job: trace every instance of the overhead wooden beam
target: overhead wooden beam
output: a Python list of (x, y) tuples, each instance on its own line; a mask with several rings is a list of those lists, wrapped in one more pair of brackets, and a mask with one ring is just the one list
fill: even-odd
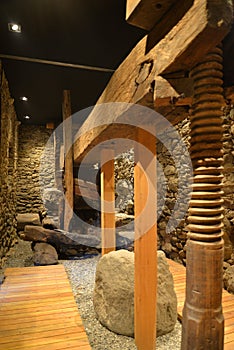
[(101, 170), (101, 217), (102, 239), (102, 255), (115, 250), (116, 246), (115, 223), (115, 199), (114, 176), (114, 151), (110, 149), (103, 149), (101, 153), (101, 164), (102, 162)]
[[(137, 145), (135, 149), (134, 189), (135, 207), (135, 241), (134, 245), (135, 257), (135, 323), (135, 341), (138, 350), (154, 350), (156, 342), (156, 316), (157, 294), (157, 229), (156, 225), (157, 221), (157, 197), (156, 199), (157, 191), (156, 186), (157, 182), (156, 173), (156, 139), (152, 135), (144, 133), (140, 128), (137, 132)], [(148, 153), (141, 149), (142, 145), (148, 148)], [(150, 223), (149, 227), (146, 226)]]
[(177, 0), (166, 0), (162, 1), (158, 0), (127, 0), (126, 13), (126, 18), (127, 22), (133, 25), (147, 30), (151, 30), (157, 22), (159, 22), (173, 4), (177, 2)]
[(65, 189), (65, 193), (64, 214), (64, 230), (69, 230), (70, 221), (71, 221), (73, 214), (74, 199), (73, 188), (73, 146), (72, 127), (71, 108), (71, 98), (69, 90), (64, 90), (63, 95), (63, 104), (62, 108), (63, 112), (63, 140), (64, 144), (65, 164), (64, 177)]
[(128, 23), (141, 28), (151, 31), (150, 35), (148, 36), (148, 40), (147, 47), (152, 47), (156, 45), (181, 19), (193, 4), (193, 0), (184, 0), (180, 2), (173, 0), (166, 0), (162, 1), (158, 0), (127, 0), (126, 19)]
[[(210, 49), (219, 43), (225, 36), (230, 28), (232, 21), (232, 7), (229, 0), (219, 0), (215, 1), (209, 0), (194, 0), (193, 4), (183, 17), (160, 42), (154, 45), (150, 39), (151, 33), (140, 41), (125, 60), (114, 73), (106, 88), (99, 99), (97, 103), (101, 104), (109, 102), (118, 102), (137, 103), (151, 108), (155, 108), (155, 97), (157, 100), (157, 89), (155, 93), (155, 80), (157, 76), (167, 74), (174, 72), (182, 72), (190, 70)], [(93, 123), (96, 118), (104, 118), (99, 115), (94, 109), (82, 127), (84, 134), (91, 130), (90, 135), (81, 136), (75, 143), (74, 148), (74, 156), (77, 163), (83, 153), (89, 150), (95, 139), (108, 129), (110, 125), (103, 126), (99, 129), (93, 130)], [(114, 117), (116, 121), (119, 116)]]

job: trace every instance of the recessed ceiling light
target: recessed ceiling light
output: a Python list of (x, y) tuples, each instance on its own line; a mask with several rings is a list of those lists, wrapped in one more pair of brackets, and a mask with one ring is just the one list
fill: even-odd
[(21, 98), (20, 96), (20, 100), (24, 101), (28, 101), (28, 98), (26, 96), (22, 96)]
[(24, 119), (28, 119), (26, 120), (30, 119), (30, 116), (29, 115), (25, 115), (24, 118)]
[(8, 27), (9, 31), (20, 33), (21, 33), (21, 25), (20, 25), (16, 23), (8, 23)]

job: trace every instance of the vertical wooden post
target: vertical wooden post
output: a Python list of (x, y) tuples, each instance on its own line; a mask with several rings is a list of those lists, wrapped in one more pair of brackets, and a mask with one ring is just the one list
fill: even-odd
[(222, 226), (223, 213), (221, 184), (222, 180), (222, 106), (224, 102), (222, 94), (222, 50), (218, 48), (214, 49), (192, 69), (191, 75), (194, 80), (194, 99), (191, 118), (191, 146), (190, 151), (194, 169), (194, 182), (189, 211), (189, 229), (186, 254), (186, 297), (183, 316), (182, 349), (186, 349), (223, 350), (224, 332), (224, 320), (222, 310), (223, 251)]
[(63, 153), (63, 160), (62, 164), (60, 161), (61, 149), (64, 146), (61, 146), (62, 142), (62, 134), (58, 133), (58, 129), (55, 129), (53, 134), (54, 152), (54, 157), (55, 163), (54, 161), (55, 173), (54, 172), (55, 180), (55, 186), (57, 190), (61, 191), (61, 197), (58, 204), (58, 220), (57, 224), (59, 228), (63, 229), (64, 225), (64, 217), (63, 219), (64, 213), (64, 200), (62, 195), (63, 193), (63, 179), (64, 157), (64, 150)]
[(103, 149), (101, 153), (101, 160), (102, 164), (101, 171), (101, 217), (102, 239), (102, 255), (115, 250), (116, 245), (115, 226), (115, 199), (114, 176), (114, 151), (107, 149)]
[[(156, 314), (157, 292), (157, 230), (156, 225), (157, 221), (156, 182), (157, 184), (156, 171), (156, 140), (154, 136), (147, 134), (140, 130), (137, 130), (137, 139), (138, 144), (135, 148), (134, 192), (135, 196), (135, 244), (134, 246), (135, 252), (135, 342), (138, 350), (155, 350), (156, 342)], [(141, 154), (140, 144), (146, 146), (152, 153)], [(150, 228), (146, 228), (149, 221), (154, 224)], [(147, 170), (148, 177), (146, 177), (146, 172), (143, 170)], [(151, 187), (147, 186), (151, 182)], [(141, 214), (144, 209), (144, 215)]]
[(69, 119), (71, 115), (71, 102), (70, 91), (64, 89), (63, 96), (63, 104), (62, 108), (63, 112), (63, 139), (64, 143), (65, 161), (64, 181), (65, 185), (65, 194), (64, 217), (64, 230), (69, 230), (69, 225), (73, 215), (73, 207), (74, 203), (73, 192), (73, 153), (72, 130), (72, 122), (71, 118)]

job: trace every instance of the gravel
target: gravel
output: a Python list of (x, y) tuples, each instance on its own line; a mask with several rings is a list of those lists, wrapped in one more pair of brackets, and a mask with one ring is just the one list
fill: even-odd
[[(70, 280), (75, 299), (87, 333), (91, 346), (93, 350), (132, 350), (137, 349), (133, 338), (119, 335), (116, 334), (103, 327), (96, 318), (92, 302), (92, 295), (94, 286), (96, 265), (101, 256), (91, 256), (84, 259), (80, 258), (76, 260), (60, 260), (59, 262), (64, 265)], [(12, 249), (2, 269), (0, 269), (0, 275), (3, 274), (5, 267), (16, 267), (33, 266), (31, 246), (31, 243), (20, 240)], [(177, 322), (174, 330), (168, 334), (157, 338), (157, 350), (180, 350), (181, 334), (181, 324)]]

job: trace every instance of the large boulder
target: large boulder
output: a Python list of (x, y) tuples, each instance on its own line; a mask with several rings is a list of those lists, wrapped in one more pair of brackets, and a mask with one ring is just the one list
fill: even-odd
[[(97, 266), (93, 302), (94, 307), (98, 320), (105, 326), (112, 331), (127, 336), (134, 336), (134, 253), (124, 250), (120, 250), (115, 252), (111, 252), (103, 256), (100, 260)], [(165, 255), (162, 251), (158, 251), (158, 288), (157, 311), (157, 336), (168, 333), (174, 329), (177, 317), (177, 300), (174, 288), (173, 278), (168, 266)]]

